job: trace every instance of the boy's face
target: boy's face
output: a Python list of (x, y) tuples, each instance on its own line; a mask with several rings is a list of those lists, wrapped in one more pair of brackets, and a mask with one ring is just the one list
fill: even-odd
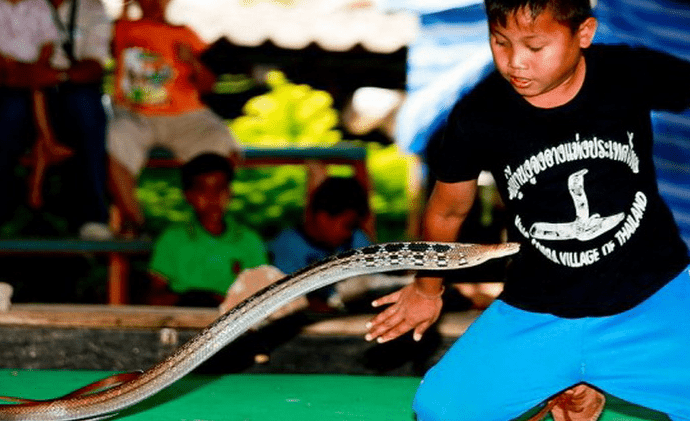
[(347, 210), (339, 214), (333, 216), (324, 211), (318, 211), (315, 215), (316, 231), (319, 235), (318, 241), (330, 248), (335, 249), (345, 244), (351, 239), (354, 232), (359, 226), (361, 221), (359, 215), (353, 210)]
[(195, 212), (199, 220), (203, 226), (217, 224), (223, 221), (227, 207), (230, 202), (231, 196), (228, 179), (225, 173), (221, 171), (216, 171), (196, 176), (192, 187), (185, 192), (185, 196)]
[(551, 10), (547, 9), (534, 19), (530, 15), (529, 10), (521, 9), (508, 17), (505, 27), (495, 24), (490, 25), (490, 42), (496, 68), (518, 93), (535, 106), (547, 108), (564, 104), (576, 95), (584, 79), (585, 65), (581, 50), (590, 46), (596, 27), (596, 21), (593, 17), (585, 21), (575, 33), (566, 25), (556, 20)]

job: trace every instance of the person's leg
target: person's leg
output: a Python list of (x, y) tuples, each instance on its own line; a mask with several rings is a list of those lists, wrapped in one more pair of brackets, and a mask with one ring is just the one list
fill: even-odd
[(668, 414), (672, 420), (690, 420), (690, 360), (688, 356), (690, 344), (690, 279), (686, 270), (676, 278), (637, 307), (615, 316), (589, 319), (586, 338), (591, 338), (585, 348), (586, 378), (588, 382), (621, 399)]
[(160, 134), (161, 144), (172, 152), (177, 157), (185, 162), (202, 153), (211, 152), (237, 160), (232, 155), (239, 153), (239, 147), (232, 136), (227, 126), (221, 118), (208, 109), (204, 109), (162, 119), (156, 129)]
[(0, 139), (0, 223), (4, 222), (11, 217), (18, 199), (14, 179), (14, 170), (21, 155), (30, 143), (30, 138), (34, 132), (30, 93), (14, 90), (0, 90)]
[(141, 226), (144, 222), (143, 213), (136, 198), (137, 178), (147, 159), (148, 151), (154, 141), (154, 133), (149, 126), (146, 119), (119, 108), (114, 108), (114, 116), (109, 125), (107, 143), (107, 149), (109, 154), (108, 165), (108, 182), (114, 204), (122, 211), (124, 222), (131, 222)]
[(445, 421), (462, 420), (503, 421), (515, 418), (535, 407), (557, 393), (581, 381), (580, 362), (581, 321), (558, 318), (552, 315), (531, 313), (517, 309), (499, 300), (493, 303), (444, 356), (441, 361), (428, 372), (418, 389), (413, 406), (419, 421), (441, 420)]
[(143, 225), (144, 221), (143, 213), (136, 198), (137, 179), (128, 169), (115, 158), (111, 157), (108, 161), (109, 181), (110, 189), (115, 205), (122, 211), (123, 221), (132, 222), (139, 226)]
[(74, 86), (62, 90), (59, 95), (62, 105), (63, 128), (58, 136), (64, 139), (65, 143), (74, 148), (76, 155), (76, 167), (70, 180), (71, 188), (79, 193), (76, 197), (80, 198), (78, 205), (81, 222), (107, 222), (108, 214), (106, 196), (106, 151), (105, 146), (107, 121), (102, 101), (102, 95), (98, 86)]

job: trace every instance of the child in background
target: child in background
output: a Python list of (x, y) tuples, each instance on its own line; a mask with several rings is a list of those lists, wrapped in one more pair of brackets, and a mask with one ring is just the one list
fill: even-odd
[[(274, 265), (284, 273), (292, 273), (329, 256), (354, 248), (362, 247), (371, 244), (361, 227), (369, 213), (367, 195), (363, 187), (353, 178), (328, 177), (316, 187), (305, 211), (305, 222), (300, 227), (284, 229), (269, 245), (269, 251), (272, 256)], [(310, 309), (317, 312), (333, 312), (343, 308), (342, 302), (338, 296), (335, 287), (331, 285), (308, 294)]]
[(182, 184), (185, 196), (194, 211), (195, 218), (190, 223), (174, 225), (165, 230), (156, 242), (149, 268), (151, 287), (148, 303), (156, 305), (205, 306), (217, 306), (221, 304), (230, 286), (243, 270), (257, 267), (268, 263), (264, 244), (257, 233), (226, 216), (226, 211), (232, 196), (229, 185), (233, 178), (234, 172), (227, 158), (211, 153), (197, 156), (184, 165), (181, 170)]
[(123, 19), (116, 22), (113, 40), (113, 55), (117, 64), (115, 76), (114, 117), (109, 126), (107, 148), (111, 158), (109, 168), (113, 199), (123, 212), (124, 226), (135, 232), (145, 219), (135, 196), (136, 181), (148, 158), (149, 151), (156, 145), (166, 148), (182, 161), (187, 161), (200, 153), (213, 152), (230, 158), (236, 163), (240, 157), (240, 149), (224, 122), (201, 102), (200, 93), (212, 91), (216, 76), (198, 59), (207, 46), (189, 27), (172, 25), (165, 20), (165, 12), (170, 0), (137, 0), (142, 10), (142, 18), (134, 21)]

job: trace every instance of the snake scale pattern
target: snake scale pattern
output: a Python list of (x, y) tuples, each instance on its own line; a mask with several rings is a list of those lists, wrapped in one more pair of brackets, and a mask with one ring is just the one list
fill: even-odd
[(21, 421), (93, 420), (106, 418), (151, 396), (183, 377), (226, 345), (279, 308), (303, 294), (350, 277), (381, 272), (404, 270), (435, 270), (458, 269), (478, 265), (490, 259), (511, 255), (518, 251), (519, 247), (517, 243), (509, 243), (490, 245), (426, 242), (398, 242), (380, 244), (352, 250), (330, 257), (279, 280), (248, 298), (223, 315), (167, 358), (139, 375), (103, 390), (80, 394), (75, 392), (60, 398), (42, 401), (32, 401), (17, 399), (20, 403), (0, 405), (0, 420)]

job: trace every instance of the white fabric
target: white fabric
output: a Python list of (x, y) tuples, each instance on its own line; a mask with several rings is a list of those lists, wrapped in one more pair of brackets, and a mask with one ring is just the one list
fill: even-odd
[(42, 46), (53, 42), (58, 39), (58, 33), (53, 21), (50, 5), (44, 0), (23, 0), (14, 4), (4, 0), (0, 0), (0, 54), (14, 59), (21, 62), (30, 63), (37, 61)]
[[(268, 265), (262, 265), (255, 268), (245, 270), (240, 273), (228, 290), (224, 301), (219, 307), (220, 312), (223, 314), (236, 306), (251, 295), (283, 278), (285, 274), (275, 267)], [(285, 317), (291, 314), (304, 309), (308, 306), (308, 302), (305, 296), (300, 296), (269, 315), (266, 319), (269, 322)]]
[[(75, 25), (74, 54), (77, 60), (93, 59), (104, 65), (110, 56), (110, 44), (112, 36), (112, 23), (106, 12), (104, 6), (100, 0), (78, 0), (77, 20)], [(67, 55), (62, 47), (62, 42), (68, 38), (68, 30), (73, 0), (65, 0), (58, 9), (58, 16), (64, 28), (61, 32), (61, 39), (55, 44), (55, 52), (52, 59), (52, 65), (56, 68), (69, 68), (69, 61)]]

